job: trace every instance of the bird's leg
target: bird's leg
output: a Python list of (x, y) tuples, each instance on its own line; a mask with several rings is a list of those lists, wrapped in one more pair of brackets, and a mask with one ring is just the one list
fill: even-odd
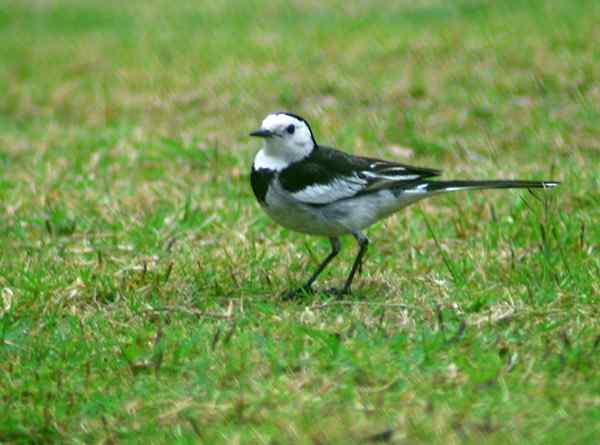
[(324, 259), (313, 274), (305, 284), (299, 289), (287, 291), (282, 298), (287, 299), (292, 299), (296, 298), (305, 292), (310, 293), (312, 290), (312, 285), (318, 277), (330, 262), (337, 256), (341, 249), (339, 238), (335, 237), (329, 238), (331, 244), (332, 250), (328, 256)]
[(316, 280), (317, 278), (322, 272), (330, 262), (332, 260), (338, 255), (341, 249), (340, 239), (336, 237), (332, 237), (330, 240), (332, 250), (328, 256), (326, 257), (304, 286), (304, 288), (310, 289), (312, 285)]
[(351, 293), (351, 285), (354, 277), (358, 269), (362, 267), (362, 261), (365, 253), (368, 247), (369, 241), (367, 237), (360, 232), (356, 231), (352, 233), (356, 239), (359, 245), (359, 250), (351, 270), (342, 289), (332, 289), (329, 291), (339, 298), (343, 296)]

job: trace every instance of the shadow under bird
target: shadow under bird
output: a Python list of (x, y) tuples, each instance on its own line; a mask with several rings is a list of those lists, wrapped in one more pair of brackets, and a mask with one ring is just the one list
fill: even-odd
[(328, 237), (332, 248), (331, 252), (321, 263), (302, 288), (288, 291), (283, 297), (293, 298), (312, 291), (312, 286), (319, 275), (340, 251), (341, 247), (339, 236), (346, 234), (352, 234), (359, 244), (358, 253), (348, 276), (342, 288), (328, 290), (338, 297), (350, 293), (352, 281), (361, 264), (369, 242), (362, 230), (408, 205), (425, 198), (447, 192), (482, 189), (535, 188), (553, 188), (560, 183), (555, 181), (503, 180), (459, 180), (437, 181), (429, 179), (441, 175), (439, 170), (411, 166), (373, 158), (355, 156), (318, 144), (308, 122), (300, 116), (284, 112), (269, 114), (262, 122), (260, 129), (252, 132), (250, 136), (262, 138), (265, 142), (254, 158), (251, 174), (251, 186), (260, 205), (273, 220), (286, 228), (302, 233)]

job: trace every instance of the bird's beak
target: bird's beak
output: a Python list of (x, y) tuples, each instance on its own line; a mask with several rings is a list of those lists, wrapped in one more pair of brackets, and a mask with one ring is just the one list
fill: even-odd
[(260, 129), (249, 133), (249, 135), (254, 137), (269, 138), (275, 135), (274, 134), (272, 131), (264, 129)]

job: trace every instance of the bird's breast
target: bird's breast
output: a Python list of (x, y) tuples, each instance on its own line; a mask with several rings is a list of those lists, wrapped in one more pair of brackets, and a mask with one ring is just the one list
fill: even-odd
[(341, 225), (334, 219), (324, 218), (325, 215), (321, 206), (314, 206), (305, 204), (300, 202), (282, 188), (276, 175), (267, 189), (264, 202), (261, 203), (263, 209), (275, 222), (291, 230), (303, 233), (325, 236), (336, 236), (340, 234), (349, 232), (349, 230)]
[(257, 168), (253, 165), (250, 177), (251, 185), (255, 196), (261, 205), (266, 205), (266, 197), (269, 186), (269, 184), (273, 181), (276, 171), (264, 168)]

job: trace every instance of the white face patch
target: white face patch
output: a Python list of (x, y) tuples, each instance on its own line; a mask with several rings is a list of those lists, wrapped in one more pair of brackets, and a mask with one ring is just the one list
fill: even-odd
[(307, 157), (312, 151), (314, 147), (314, 140), (310, 129), (305, 122), (294, 117), (283, 113), (275, 113), (267, 116), (263, 121), (261, 125), (261, 130), (267, 130), (273, 133), (273, 136), (264, 140), (262, 162), (266, 162), (267, 158), (269, 163), (275, 165), (286, 164), (277, 169), (284, 168), (291, 163)]
[(280, 158), (270, 155), (263, 147), (256, 155), (254, 161), (254, 168), (258, 170), (259, 169), (266, 169), (275, 171), (279, 171), (285, 168), (289, 165), (286, 161)]

